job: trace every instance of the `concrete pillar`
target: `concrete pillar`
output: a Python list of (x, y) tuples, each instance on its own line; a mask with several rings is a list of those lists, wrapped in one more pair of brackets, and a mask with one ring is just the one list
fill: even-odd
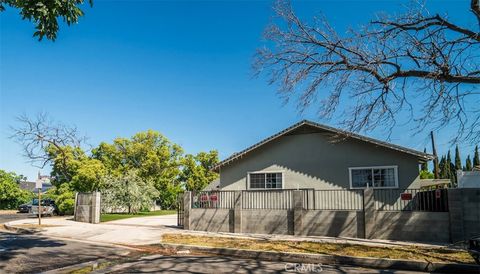
[(449, 214), (450, 228), (449, 226), (450, 232), (450, 240), (452, 243), (464, 240), (464, 219), (463, 212), (462, 189), (448, 189), (448, 200)]
[(90, 212), (90, 223), (91, 223), (95, 224), (100, 223), (101, 205), (101, 193), (97, 191), (92, 193), (91, 203)]
[(235, 194), (235, 202), (233, 212), (233, 232), (236, 233), (241, 233), (242, 231), (242, 191), (236, 191)]
[(192, 203), (191, 205), (192, 198), (192, 194), (191, 191), (185, 191), (183, 195), (184, 216), (184, 227), (182, 227), (186, 230), (190, 230), (190, 215)]
[(368, 189), (364, 189), (363, 193), (364, 209), (364, 226), (365, 232), (364, 234), (365, 238), (370, 239), (374, 238), (375, 224), (375, 206), (374, 193), (373, 188), (366, 188)]
[(304, 198), (302, 190), (294, 190), (293, 193), (293, 234), (296, 235), (302, 235), (303, 231), (303, 214), (304, 216), (303, 198)]

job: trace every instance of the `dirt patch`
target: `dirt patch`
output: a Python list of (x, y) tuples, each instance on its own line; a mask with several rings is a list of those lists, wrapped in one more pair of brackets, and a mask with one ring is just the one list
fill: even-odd
[(0, 210), (0, 215), (8, 215), (17, 214), (17, 210)]
[(216, 237), (187, 235), (169, 234), (163, 234), (162, 241), (166, 243), (193, 245), (201, 246), (266, 251), (306, 253), (346, 256), (363, 257), (394, 259), (425, 261), (430, 262), (461, 263), (474, 264), (474, 260), (466, 251), (443, 248), (430, 248), (414, 246), (404, 247), (378, 247), (350, 244), (330, 243), (326, 243), (299, 241), (283, 241), (252, 239), (242, 239), (230, 237)]

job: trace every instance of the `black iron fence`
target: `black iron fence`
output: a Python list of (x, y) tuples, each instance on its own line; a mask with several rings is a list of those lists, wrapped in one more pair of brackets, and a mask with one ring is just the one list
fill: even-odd
[(177, 197), (177, 226), (182, 227), (184, 226), (184, 202), (183, 193), (180, 193)]
[[(202, 208), (233, 209), (235, 206), (235, 201), (237, 194), (241, 194), (241, 199), (242, 209), (268, 209), (289, 210), (293, 209), (293, 194), (296, 189), (272, 189), (270, 190), (215, 191), (208, 191), (192, 192), (191, 203), (191, 208)], [(381, 211), (419, 211), (442, 212), (448, 211), (448, 202), (447, 189), (428, 190), (414, 189), (374, 189), (374, 197), (375, 209)], [(347, 189), (324, 190), (304, 189), (300, 189), (303, 193), (303, 208), (309, 210), (364, 210), (364, 190), (360, 189), (351, 190)], [(183, 219), (183, 200), (178, 199), (179, 218), (179, 226)]]
[(293, 189), (282, 189), (280, 190), (248, 190), (242, 191), (242, 209), (279, 209), (288, 210), (293, 208)]
[(192, 192), (192, 208), (213, 208), (230, 209), (234, 208), (235, 204), (235, 191), (201, 191), (197, 192)]
[(341, 189), (337, 190), (314, 190), (305, 192), (304, 201), (304, 209), (321, 210), (363, 210), (363, 190), (350, 190)]
[(446, 189), (427, 190), (417, 189), (378, 189), (374, 191), (375, 209), (381, 211), (418, 211), (441, 212), (448, 212), (448, 190)]

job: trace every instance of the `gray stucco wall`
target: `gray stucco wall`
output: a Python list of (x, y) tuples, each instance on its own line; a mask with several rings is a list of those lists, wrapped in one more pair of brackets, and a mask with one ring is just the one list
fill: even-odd
[(242, 232), (247, 233), (274, 234), (293, 234), (293, 219), (291, 211), (285, 210), (281, 210), (262, 209), (258, 210), (242, 210)]
[(266, 144), (225, 166), (220, 169), (220, 188), (224, 190), (242, 190), (247, 189), (247, 173), (257, 171), (284, 171), (284, 188), (288, 189), (303, 188), (330, 189), (349, 188), (349, 167), (380, 166), (398, 166), (398, 172), (399, 188), (415, 187), (414, 182), (418, 179), (419, 169), (417, 158), (412, 155), (377, 146), (354, 139), (350, 139), (334, 143), (329, 135), (322, 133), (303, 134), (283, 136), (272, 142)]

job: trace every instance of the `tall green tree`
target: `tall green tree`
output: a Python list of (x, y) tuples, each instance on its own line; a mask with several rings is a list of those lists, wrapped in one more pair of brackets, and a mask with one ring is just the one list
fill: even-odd
[(176, 194), (168, 193), (168, 191), (181, 190), (180, 186), (179, 176), (181, 172), (180, 168), (182, 164), (183, 150), (180, 146), (171, 142), (164, 136), (158, 132), (151, 130), (138, 133), (129, 139), (125, 138), (118, 138), (114, 140), (112, 144), (106, 143), (102, 143), (96, 148), (92, 149), (92, 157), (102, 162), (107, 170), (107, 173), (116, 176), (124, 176), (133, 170), (142, 180), (152, 182), (155, 187), (159, 192), (159, 200), (163, 208), (167, 208), (171, 206), (172, 198)]
[(455, 170), (462, 170), (462, 163), (459, 150), (458, 145), (456, 145), (455, 152)]
[(447, 167), (446, 161), (446, 157), (444, 156), (442, 156), (439, 162), (439, 173), (440, 179), (446, 179), (449, 173), (447, 171), (446, 165)]
[(187, 154), (183, 161), (183, 167), (182, 172), (180, 176), (180, 180), (184, 183), (187, 190), (194, 191), (199, 191), (205, 188), (209, 183), (218, 178), (219, 174), (211, 170), (219, 161), (217, 151), (214, 150), (209, 152), (201, 152), (196, 155)]
[(472, 169), (472, 163), (470, 157), (470, 155), (468, 155), (466, 161), (465, 167), (464, 170), (467, 171), (471, 171)]
[(12, 172), (7, 172), (0, 169), (0, 209), (15, 209), (19, 205), (28, 201), (33, 198), (33, 193), (21, 189), (19, 185), (22, 176), (19, 176)]
[[(421, 165), (421, 170), (424, 171), (428, 172), (428, 162), (423, 162)], [(424, 153), (426, 153), (426, 148), (424, 148)]]
[(473, 161), (473, 167), (475, 167), (480, 166), (480, 158), (478, 146), (479, 145), (475, 146), (474, 156)]
[[(40, 41), (45, 37), (53, 41), (57, 38), (57, 34), (59, 30), (59, 26), (58, 19), (60, 18), (69, 26), (78, 23), (80, 17), (84, 15), (84, 13), (80, 7), (83, 4), (88, 1), (82, 0), (0, 0), (0, 12), (5, 10), (5, 6), (17, 9), (19, 10), (23, 20), (27, 20), (33, 22), (36, 30), (32, 36), (37, 37)], [(93, 0), (88, 0), (91, 7), (93, 4)]]

